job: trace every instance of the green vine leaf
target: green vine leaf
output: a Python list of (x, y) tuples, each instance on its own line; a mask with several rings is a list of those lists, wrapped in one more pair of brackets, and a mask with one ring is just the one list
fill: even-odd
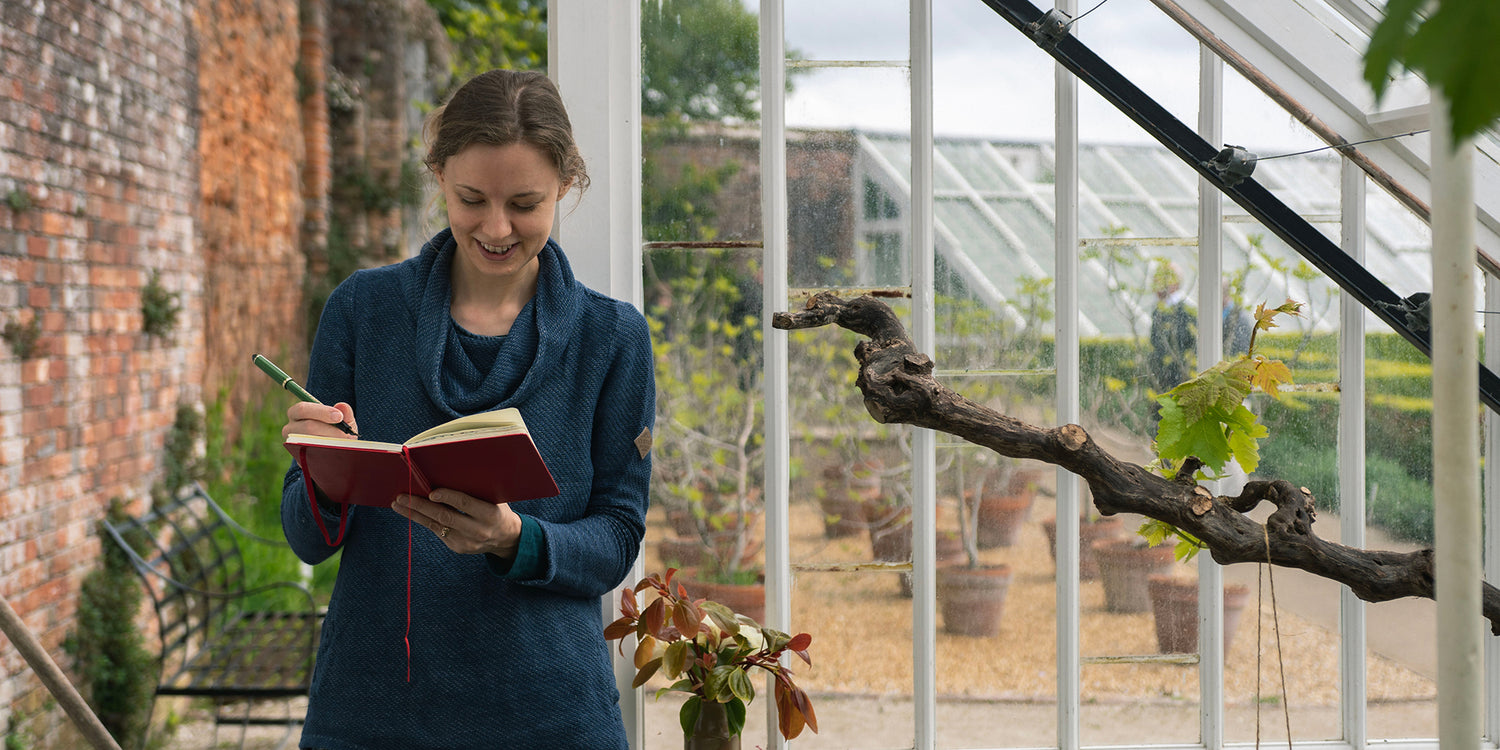
[[(1257, 333), (1276, 327), (1279, 315), (1300, 315), (1301, 303), (1289, 300), (1273, 308), (1257, 305), (1249, 350), (1240, 357), (1220, 362), (1157, 397), (1159, 418), (1155, 444), (1157, 456), (1150, 467), (1168, 477), (1188, 457), (1196, 457), (1204, 464), (1196, 479), (1221, 478), (1231, 459), (1247, 473), (1253, 472), (1259, 464), (1259, 440), (1270, 433), (1244, 402), (1256, 387), (1278, 399), (1281, 386), (1292, 383), (1291, 370), (1282, 362), (1255, 353)], [(1144, 523), (1139, 532), (1155, 546), (1174, 534), (1179, 540), (1175, 553), (1180, 560), (1190, 559), (1203, 546), (1199, 541), (1164, 521)]]
[(1264, 424), (1259, 423), (1256, 415), (1243, 405), (1239, 405), (1225, 421), (1226, 429), (1225, 433), (1230, 452), (1234, 459), (1247, 474), (1252, 472), (1258, 467), (1258, 440), (1269, 435), (1268, 430)]

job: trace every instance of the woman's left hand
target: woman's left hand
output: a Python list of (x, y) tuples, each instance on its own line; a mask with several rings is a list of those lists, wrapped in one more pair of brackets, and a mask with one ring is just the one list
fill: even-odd
[(401, 494), (391, 506), (394, 511), (431, 531), (454, 552), (462, 554), (488, 553), (507, 559), (514, 559), (517, 552), (522, 525), (520, 517), (506, 504), (493, 504), (454, 490), (436, 489), (427, 498)]

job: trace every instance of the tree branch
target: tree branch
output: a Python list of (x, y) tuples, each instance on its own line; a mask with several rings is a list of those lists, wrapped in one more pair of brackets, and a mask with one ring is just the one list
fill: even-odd
[[(867, 337), (854, 349), (861, 368), (855, 384), (863, 391), (865, 408), (877, 422), (909, 424), (951, 434), (1008, 457), (1037, 460), (1067, 469), (1089, 483), (1095, 505), (1103, 515), (1131, 512), (1171, 524), (1200, 540), (1218, 563), (1263, 562), (1303, 570), (1346, 585), (1363, 601), (1378, 602), (1413, 596), (1434, 599), (1435, 571), (1432, 549), (1408, 553), (1356, 549), (1319, 538), (1312, 530), (1316, 515), (1311, 491), (1285, 480), (1251, 480), (1237, 496), (1215, 496), (1191, 479), (1191, 472), (1170, 479), (1108, 454), (1077, 424), (1042, 429), (971, 401), (943, 386), (933, 375), (933, 362), (915, 348), (893, 311), (869, 295), (847, 300), (825, 291), (811, 298), (804, 310), (774, 314), (773, 327), (788, 330), (836, 325)], [(1483, 611), (1494, 633), (1500, 636), (1500, 590), (1483, 583)], [(1263, 525), (1245, 515), (1266, 501), (1277, 508)]]

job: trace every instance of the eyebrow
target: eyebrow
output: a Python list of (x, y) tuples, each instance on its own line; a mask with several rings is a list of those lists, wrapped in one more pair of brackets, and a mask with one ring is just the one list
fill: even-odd
[[(507, 199), (526, 199), (531, 198), (540, 199), (545, 198), (546, 192), (542, 190), (532, 190), (512, 195)], [(482, 196), (486, 195), (483, 191), (471, 186), (460, 184), (454, 184), (455, 190), (461, 190)]]

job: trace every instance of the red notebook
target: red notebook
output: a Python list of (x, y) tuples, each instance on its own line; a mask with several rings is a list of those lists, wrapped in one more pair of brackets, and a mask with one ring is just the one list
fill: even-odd
[(512, 408), (461, 417), (423, 432), (400, 444), (299, 434), (290, 434), (285, 443), (303, 471), (326, 497), (338, 503), (389, 507), (399, 494), (428, 495), (434, 488), (454, 489), (495, 504), (557, 495), (559, 490), (529, 434), (518, 410)]

